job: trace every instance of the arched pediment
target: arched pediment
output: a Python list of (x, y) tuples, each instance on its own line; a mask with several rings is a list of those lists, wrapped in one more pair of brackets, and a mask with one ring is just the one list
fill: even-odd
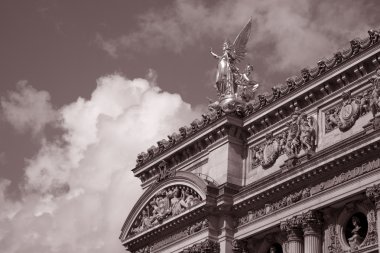
[(151, 186), (148, 190), (144, 192), (131, 211), (122, 229), (120, 239), (124, 240), (142, 233), (160, 225), (171, 219), (199, 206), (205, 203), (207, 191), (207, 186), (215, 184), (203, 179), (195, 174), (188, 172), (177, 172), (175, 176), (164, 180)]

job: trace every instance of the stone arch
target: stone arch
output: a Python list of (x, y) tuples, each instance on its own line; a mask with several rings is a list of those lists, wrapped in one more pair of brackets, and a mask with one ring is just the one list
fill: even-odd
[[(122, 228), (122, 232), (120, 236), (121, 240), (131, 237), (149, 230), (186, 211), (195, 209), (206, 204), (206, 199), (209, 193), (210, 189), (215, 189), (216, 185), (210, 181), (203, 179), (195, 174), (181, 171), (176, 173), (174, 177), (168, 178), (153, 185), (144, 192), (132, 209), (127, 218)], [(160, 203), (158, 205), (154, 203)], [(174, 206), (176, 211), (174, 212)]]

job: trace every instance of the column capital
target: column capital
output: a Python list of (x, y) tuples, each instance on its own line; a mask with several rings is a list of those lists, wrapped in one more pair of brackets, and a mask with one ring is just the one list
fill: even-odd
[(238, 240), (234, 239), (232, 242), (232, 251), (235, 253), (246, 253), (248, 252), (247, 247), (247, 241), (243, 240)]
[(301, 215), (302, 222), (302, 226), (305, 236), (310, 235), (315, 235), (320, 236), (321, 234), (321, 230), (323, 223), (323, 215), (322, 213), (318, 211), (311, 210)]
[(301, 241), (303, 240), (302, 225), (302, 218), (299, 216), (295, 216), (293, 217), (282, 222), (281, 221), (280, 228), (281, 230), (285, 232), (286, 232), (288, 240), (289, 241)]
[(376, 184), (372, 186), (367, 188), (366, 191), (366, 195), (369, 199), (375, 203), (377, 211), (378, 210), (380, 210), (380, 184)]

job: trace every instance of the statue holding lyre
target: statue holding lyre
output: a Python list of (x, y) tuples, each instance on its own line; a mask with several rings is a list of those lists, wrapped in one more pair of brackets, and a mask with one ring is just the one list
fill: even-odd
[(220, 61), (218, 61), (216, 80), (216, 88), (218, 92), (219, 102), (222, 106), (230, 104), (225, 108), (230, 108), (231, 104), (242, 103), (247, 99), (242, 99), (242, 91), (249, 89), (252, 94), (260, 86), (249, 77), (253, 69), (251, 65), (247, 66), (245, 73), (240, 73), (239, 69), (236, 64), (243, 60), (246, 54), (246, 46), (250, 36), (251, 26), (252, 21), (250, 20), (238, 35), (232, 45), (227, 39), (223, 44), (223, 54), (220, 56), (215, 53), (211, 49), (210, 54)]

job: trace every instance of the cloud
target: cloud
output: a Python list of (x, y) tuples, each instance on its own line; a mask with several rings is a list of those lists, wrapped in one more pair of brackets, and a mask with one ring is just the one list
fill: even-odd
[(3, 117), (8, 122), (18, 131), (23, 133), (30, 131), (34, 136), (44, 130), (45, 126), (55, 120), (56, 114), (50, 102), (50, 94), (45, 91), (38, 91), (27, 83), (27, 81), (19, 81), (16, 86), (16, 91), (10, 91), (7, 96), (1, 97), (0, 101)]
[(366, 32), (370, 28), (374, 28), (380, 22), (380, 18), (375, 10), (380, 6), (376, 0), (365, 1), (361, 0), (335, 1), (274, 0), (262, 1), (257, 0), (229, 1), (219, 1), (212, 3), (207, 3), (203, 1), (190, 1), (176, 0), (172, 5), (160, 10), (149, 10), (139, 16), (139, 26), (135, 31), (115, 38), (103, 38), (99, 34), (98, 45), (113, 56), (119, 56), (126, 52), (141, 51), (148, 52), (159, 49), (179, 53), (187, 47), (198, 45), (210, 46), (204, 44), (216, 39), (221, 42), (226, 38), (233, 39), (251, 16), (254, 22), (251, 40), (248, 46), (251, 53), (248, 57), (258, 65), (265, 65), (265, 72), (287, 71), (314, 64), (320, 59), (331, 54), (343, 46), (351, 39)]
[[(161, 91), (157, 85), (145, 79), (130, 80), (118, 74), (114, 74), (98, 78), (96, 88), (89, 99), (78, 98), (75, 102), (66, 105), (54, 112), (60, 116), (56, 122), (64, 131), (60, 137), (50, 141), (46, 137), (35, 156), (28, 160), (25, 170), (25, 181), (22, 187), (22, 199), (16, 202), (7, 198), (5, 193), (10, 181), (0, 181), (0, 204), (2, 208), (0, 214), (0, 248), (6, 252), (125, 252), (118, 238), (121, 227), (134, 203), (141, 194), (140, 183), (132, 174), (131, 170), (135, 165), (137, 153), (145, 150), (157, 141), (198, 117), (199, 113), (181, 99), (179, 95)], [(157, 74), (151, 70), (148, 76), (155, 80)], [(18, 91), (22, 94), (31, 87), (24, 86)]]

